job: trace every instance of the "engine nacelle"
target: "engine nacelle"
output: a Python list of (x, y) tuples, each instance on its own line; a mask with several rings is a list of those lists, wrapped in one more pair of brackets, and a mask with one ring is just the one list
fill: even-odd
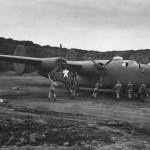
[(51, 58), (47, 58), (43, 59), (42, 64), (41, 62), (40, 66), (37, 66), (38, 69), (42, 71), (49, 72), (53, 70), (54, 68), (58, 67), (63, 68), (67, 63), (63, 58), (59, 57), (53, 57)]

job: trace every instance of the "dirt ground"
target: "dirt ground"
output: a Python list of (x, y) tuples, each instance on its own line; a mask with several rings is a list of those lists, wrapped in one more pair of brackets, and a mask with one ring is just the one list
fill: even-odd
[(144, 102), (137, 100), (130, 101), (125, 97), (127, 96), (123, 94), (120, 102), (115, 101), (115, 95), (113, 91), (109, 90), (103, 90), (99, 91), (97, 99), (91, 101), (90, 97), (93, 90), (82, 88), (79, 92), (79, 96), (72, 100), (69, 97), (67, 90), (61, 84), (57, 89), (57, 102), (51, 102), (47, 101), (48, 90), (49, 88), (48, 79), (38, 76), (18, 76), (0, 75), (0, 99), (5, 99), (5, 103), (0, 103), (0, 149), (4, 150), (8, 149), (9, 150), (21, 149), (26, 150), (41, 149), (46, 150), (94, 150), (92, 149), (100, 150), (131, 150), (129, 149), (137, 150), (150, 149), (150, 100), (148, 99)]

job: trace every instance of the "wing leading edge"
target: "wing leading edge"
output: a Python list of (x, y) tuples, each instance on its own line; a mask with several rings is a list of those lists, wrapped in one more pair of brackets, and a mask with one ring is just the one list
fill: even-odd
[(35, 66), (40, 64), (41, 62), (42, 64), (42, 58), (27, 57), (19, 56), (5, 55), (0, 55), (0, 61), (7, 61), (15, 63), (21, 63), (25, 64), (34, 65)]

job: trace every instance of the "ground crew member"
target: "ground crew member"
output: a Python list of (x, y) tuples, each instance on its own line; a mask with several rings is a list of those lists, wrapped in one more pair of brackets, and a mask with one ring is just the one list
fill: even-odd
[(69, 84), (65, 84), (66, 89), (68, 90), (69, 96), (70, 96), (72, 92), (71, 87)]
[(133, 84), (131, 82), (130, 80), (127, 86), (128, 99), (129, 98), (131, 101), (133, 89)]
[(55, 78), (53, 81), (51, 78), (49, 74), (48, 73), (49, 82), (50, 80), (50, 85), (48, 97), (48, 100), (51, 100), (52, 96), (54, 99), (55, 102), (56, 100), (55, 87), (59, 85), (55, 82)]
[(147, 92), (147, 88), (145, 83), (144, 82), (143, 80), (139, 90), (140, 95), (142, 99), (143, 102), (148, 95)]
[(90, 97), (95, 99), (97, 95), (98, 91), (99, 88), (102, 87), (102, 82), (101, 84), (98, 80), (95, 84), (95, 86), (92, 96)]
[(120, 94), (122, 90), (122, 85), (119, 80), (115, 85), (114, 89), (116, 93), (116, 97), (119, 102), (120, 99)]
[(71, 97), (71, 99), (75, 99), (73, 98), (77, 95), (76, 92), (79, 85), (77, 78), (77, 75), (73, 77), (72, 84)]

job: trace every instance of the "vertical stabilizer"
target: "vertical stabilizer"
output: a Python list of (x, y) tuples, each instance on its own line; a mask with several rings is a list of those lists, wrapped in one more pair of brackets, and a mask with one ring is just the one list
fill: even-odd
[[(24, 73), (25, 69), (25, 64), (18, 63), (14, 63), (14, 70), (18, 75), (22, 75)], [(26, 50), (25, 49), (22, 45), (18, 45), (15, 50), (14, 53), (15, 56), (26, 56)]]
[(72, 61), (76, 61), (77, 59), (77, 54), (74, 50), (69, 50), (66, 54), (65, 56), (65, 60)]

